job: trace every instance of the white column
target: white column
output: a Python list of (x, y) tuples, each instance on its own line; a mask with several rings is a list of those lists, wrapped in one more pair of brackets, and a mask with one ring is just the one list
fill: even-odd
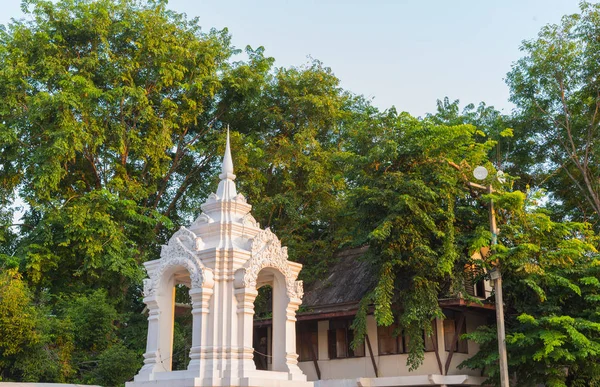
[(202, 362), (205, 357), (204, 355), (207, 349), (207, 342), (208, 338), (207, 333), (207, 326), (209, 311), (209, 302), (214, 290), (210, 288), (196, 288), (189, 291), (192, 302), (192, 314), (193, 318), (192, 337), (192, 346), (190, 352), (190, 362), (188, 366), (188, 370), (193, 371), (199, 376), (205, 376), (200, 374), (200, 367)]
[(296, 313), (301, 303), (301, 299), (295, 297), (290, 299), (286, 294), (286, 299), (288, 300), (285, 317), (285, 352), (286, 368), (290, 375), (290, 380), (297, 380), (306, 381), (306, 375), (302, 372), (298, 366), (298, 355), (296, 351)]
[[(371, 343), (371, 347), (373, 351), (373, 356), (379, 356), (379, 352), (378, 332), (377, 323), (373, 315), (369, 314), (366, 320), (367, 329), (366, 333), (369, 337)], [(366, 348), (366, 353), (365, 351), (366, 356), (370, 356), (368, 348)]]
[(253, 371), (257, 370), (253, 359), (254, 355), (253, 342), (253, 329), (254, 307), (254, 302), (258, 294), (257, 289), (247, 288), (238, 288), (234, 292), (237, 302), (237, 317), (238, 321), (237, 342), (241, 347), (240, 351), (239, 368), (244, 374), (239, 377), (248, 377)]
[(149, 381), (154, 379), (153, 375), (157, 370), (157, 364), (160, 358), (160, 355), (158, 351), (159, 325), (159, 316), (160, 312), (158, 302), (156, 296), (154, 296), (144, 298), (144, 302), (147, 306), (149, 310), (148, 323), (147, 345), (146, 350), (143, 356), (144, 358), (144, 365), (134, 379), (136, 381)]
[(275, 371), (287, 372), (288, 370), (286, 363), (287, 351), (288, 346), (286, 339), (287, 324), (286, 324), (288, 300), (284, 277), (276, 274), (273, 281), (273, 288), (272, 295), (273, 299), (272, 314), (272, 370)]
[(161, 281), (161, 288), (158, 289), (158, 300), (160, 312), (158, 317), (159, 321), (158, 352), (160, 357), (157, 361), (158, 363), (157, 372), (167, 372), (172, 370), (173, 333), (174, 325), (174, 300), (175, 296), (174, 275), (168, 280)]

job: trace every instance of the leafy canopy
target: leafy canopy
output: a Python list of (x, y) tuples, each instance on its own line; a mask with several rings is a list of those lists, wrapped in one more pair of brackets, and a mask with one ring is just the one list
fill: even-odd
[(349, 173), (350, 187), (348, 197), (353, 227), (348, 228), (357, 244), (369, 243), (368, 260), (379, 270), (378, 283), (372, 292), (366, 296), (354, 325), (356, 331), (354, 345), (363, 340), (366, 327), (365, 317), (370, 303), (374, 303), (374, 315), (379, 325), (388, 326), (397, 321), (410, 337), (410, 351), (408, 363), (413, 370), (421, 365), (424, 356), (422, 330), (431, 336), (431, 320), (436, 317), (444, 318), (437, 299), (463, 270), (466, 259), (463, 242), (457, 240), (456, 232), (470, 226), (461, 219), (463, 210), (472, 213), (464, 178), (454, 167), (461, 165), (466, 169), (484, 162), (494, 141), (476, 142), (482, 134), (474, 126), (463, 124), (454, 126), (439, 124), (432, 120), (420, 120), (392, 109), (386, 112), (366, 117), (359, 125), (349, 128), (347, 135), (350, 140), (348, 147), (354, 166)]
[(597, 76), (600, 70), (600, 43), (597, 37), (600, 26), (600, 5), (581, 2), (581, 13), (564, 16), (559, 24), (548, 25), (542, 28), (536, 39), (524, 41), (521, 49), (525, 55), (513, 65), (507, 77), (507, 83), (511, 92), (510, 100), (518, 107), (513, 118), (515, 130), (515, 143), (511, 157), (516, 174), (522, 176), (524, 183), (547, 189), (556, 214), (573, 220), (588, 221), (598, 230), (600, 211), (600, 154), (598, 125), (600, 121), (600, 81)]
[[(496, 257), (502, 264), (506, 311), (507, 348), (509, 353), (509, 369), (516, 374), (521, 386), (534, 386), (542, 382), (554, 386), (572, 386), (595, 385), (600, 382), (599, 358), (600, 354), (600, 330), (599, 311), (600, 271), (599, 256), (597, 251), (598, 239), (588, 224), (573, 222), (554, 222), (548, 214), (533, 203), (537, 198), (535, 194), (518, 201), (500, 201), (501, 231)], [(496, 333), (494, 326), (480, 328), (467, 336), (481, 345), (481, 351), (462, 364), (472, 368), (484, 368), (488, 370), (490, 381), (495, 382), (498, 377)]]

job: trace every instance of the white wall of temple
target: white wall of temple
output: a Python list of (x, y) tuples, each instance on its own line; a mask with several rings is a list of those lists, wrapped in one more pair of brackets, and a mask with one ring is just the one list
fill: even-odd
[[(451, 361), (448, 373), (449, 375), (458, 374), (466, 374), (476, 376), (481, 376), (481, 370), (471, 370), (466, 368), (460, 369), (457, 368), (459, 364), (471, 357), (479, 351), (479, 345), (469, 339), (468, 344), (468, 354), (459, 353), (455, 353)], [(476, 330), (478, 326), (485, 325), (486, 323), (486, 317), (480, 314), (472, 312), (465, 312), (467, 333), (470, 333)], [(447, 356), (448, 353), (444, 351)]]
[[(329, 359), (328, 348), (328, 338), (329, 320), (320, 320), (318, 324), (318, 358), (317, 362), (321, 373), (321, 380), (340, 379), (353, 379), (363, 377), (371, 378), (376, 377), (368, 347), (365, 343), (365, 356), (349, 358)], [(367, 333), (370, 340), (375, 362), (378, 369), (378, 377), (408, 376), (436, 374), (441, 374), (435, 352), (426, 352), (423, 364), (416, 370), (411, 372), (406, 364), (408, 356), (407, 354), (393, 354), (379, 355), (377, 326), (373, 316), (369, 315), (367, 319)], [(447, 375), (464, 375), (481, 376), (480, 370), (460, 369), (456, 368), (460, 363), (478, 352), (479, 346), (474, 342), (468, 340), (468, 354), (455, 352), (453, 354)], [(450, 352), (445, 350), (443, 324), (443, 320), (437, 320), (436, 324), (440, 362), (443, 370)], [(485, 324), (486, 318), (478, 312), (465, 312), (466, 329), (469, 334), (479, 326)], [(300, 361), (298, 365), (307, 376), (309, 381), (314, 381), (318, 380), (316, 369), (313, 361)]]

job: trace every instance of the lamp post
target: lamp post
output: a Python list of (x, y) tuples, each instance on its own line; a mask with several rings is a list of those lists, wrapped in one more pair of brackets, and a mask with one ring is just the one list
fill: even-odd
[[(507, 356), (505, 337), (504, 312), (503, 305), (502, 282), (502, 278), (498, 259), (495, 266), (490, 273), (491, 278), (494, 282), (496, 315), (500, 373), (501, 387), (509, 387), (509, 380)], [(491, 248), (492, 255), (494, 253), (497, 242), (498, 229), (496, 223), (496, 217), (493, 200), (491, 198), (489, 206), (490, 230), (492, 235)], [(474, 176), (479, 180), (483, 180), (487, 177), (488, 173), (487, 169), (481, 166), (477, 166), (474, 171)], [(494, 192), (493, 188), (491, 184), (485, 186), (471, 182), (466, 183), (471, 187), (485, 191), (490, 194)], [(500, 180), (500, 171), (498, 177)]]

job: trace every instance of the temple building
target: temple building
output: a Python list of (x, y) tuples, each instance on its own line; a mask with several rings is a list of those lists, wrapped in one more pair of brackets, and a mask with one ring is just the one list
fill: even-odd
[[(425, 357), (423, 364), (416, 370), (410, 372), (407, 364), (409, 338), (398, 331), (395, 325), (387, 327), (377, 326), (373, 314), (367, 315), (367, 334), (362, 345), (354, 349), (349, 345), (354, 338), (351, 325), (363, 296), (375, 286), (376, 274), (368, 262), (360, 259), (368, 247), (341, 251), (336, 257), (338, 261), (325, 278), (305, 289), (301, 312), (297, 314), (296, 332), (299, 367), (316, 386), (435, 386), (482, 385), (486, 379), (480, 370), (458, 369), (458, 364), (477, 353), (479, 348), (476, 343), (460, 338), (462, 334), (474, 331), (479, 325), (486, 324), (495, 318), (494, 304), (485, 301), (490, 295), (492, 289), (488, 281), (469, 282), (465, 286), (469, 296), (480, 299), (481, 304), (469, 302), (459, 294), (446, 293), (446, 297), (438, 299), (446, 318), (432, 321), (434, 336), (426, 337), (424, 331)], [(256, 319), (255, 324), (255, 337), (265, 335), (269, 343), (270, 319)], [(467, 279), (478, 277), (466, 275)]]

